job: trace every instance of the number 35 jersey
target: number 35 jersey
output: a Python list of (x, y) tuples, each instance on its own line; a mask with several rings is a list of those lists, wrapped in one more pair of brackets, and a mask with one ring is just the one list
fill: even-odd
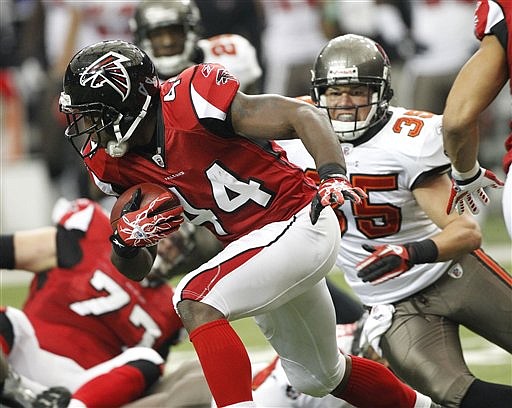
[[(377, 285), (362, 282), (357, 276), (356, 265), (370, 254), (362, 248), (362, 244), (401, 244), (425, 239), (439, 232), (438, 228), (418, 204), (413, 194), (414, 188), (429, 176), (446, 172), (449, 168), (449, 159), (445, 156), (442, 141), (441, 116), (425, 112), (409, 110), (402, 108), (390, 107), (391, 118), (377, 134), (368, 140), (358, 145), (342, 144), (348, 169), (348, 175), (353, 185), (363, 188), (369, 197), (361, 205), (355, 206), (347, 202), (343, 205), (343, 213), (352, 215), (347, 217), (347, 227), (342, 239), (342, 247), (337, 260), (337, 265), (344, 270), (347, 281), (365, 304), (389, 303), (406, 297), (429, 285), (441, 276), (448, 267), (449, 263), (424, 264), (416, 265), (409, 271), (396, 278)], [(447, 197), (432, 197), (432, 200), (443, 200)]]
[[(341, 248), (337, 258), (337, 266), (343, 270), (346, 280), (366, 305), (389, 303), (408, 296), (427, 286), (437, 279), (448, 268), (448, 263), (442, 263), (415, 265), (410, 271), (377, 286), (362, 282), (357, 276), (356, 265), (370, 254), (362, 248), (362, 244), (401, 244), (425, 239), (437, 233), (439, 229), (416, 202), (412, 191), (419, 182), (430, 175), (446, 172), (449, 168), (449, 160), (444, 154), (441, 131), (441, 116), (397, 107), (389, 107), (391, 117), (378, 133), (365, 142), (363, 138), (358, 139), (355, 144), (342, 143), (342, 146), (347, 166), (347, 173), (352, 185), (362, 188), (368, 195), (367, 199), (357, 206), (347, 200), (342, 207), (342, 211), (339, 215), (342, 232)], [(314, 168), (314, 162), (305, 149), (294, 141), (279, 141), (280, 145), (285, 149), (291, 161), (307, 171)], [(434, 200), (445, 198), (431, 197)]]

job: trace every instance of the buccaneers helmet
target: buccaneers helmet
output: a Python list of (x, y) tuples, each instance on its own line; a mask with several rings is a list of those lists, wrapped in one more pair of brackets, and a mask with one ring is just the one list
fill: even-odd
[(390, 62), (384, 50), (379, 44), (364, 36), (348, 34), (330, 40), (317, 57), (312, 72), (312, 82), (311, 95), (314, 102), (318, 107), (328, 109), (324, 93), (328, 87), (340, 85), (365, 85), (369, 87), (371, 95), (367, 104), (356, 106), (344, 106), (343, 109), (351, 108), (356, 110), (362, 107), (372, 107), (366, 119), (361, 121), (347, 122), (331, 119), (331, 121), (340, 141), (351, 141), (360, 137), (370, 128), (385, 118), (389, 103), (393, 95), (390, 80)]
[[(146, 52), (154, 62), (161, 78), (167, 79), (178, 74), (183, 70), (194, 64), (193, 57), (196, 51), (196, 44), (198, 40), (198, 34), (200, 18), (199, 10), (192, 0), (176, 0), (167, 2), (159, 0), (142, 0), (138, 5), (130, 22), (130, 27), (134, 36), (134, 42)], [(169, 27), (174, 27), (181, 30), (184, 40), (181, 51), (174, 55), (156, 56), (150, 38), (151, 31)]]
[(159, 100), (159, 83), (155, 67), (147, 55), (133, 44), (119, 40), (99, 42), (84, 48), (73, 57), (68, 66), (63, 79), (63, 91), (59, 99), (60, 111), (66, 114), (68, 125), (65, 131), (65, 135), (82, 157), (92, 156), (99, 146), (96, 140), (91, 140), (91, 136), (105, 132), (110, 140), (106, 147), (107, 153), (113, 157), (121, 157), (127, 150), (127, 142), (148, 112), (156, 108)]

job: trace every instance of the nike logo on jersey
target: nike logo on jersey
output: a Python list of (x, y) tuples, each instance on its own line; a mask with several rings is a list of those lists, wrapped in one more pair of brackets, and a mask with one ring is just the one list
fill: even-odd
[(84, 72), (80, 76), (80, 85), (85, 86), (89, 86), (92, 88), (100, 88), (105, 85), (109, 85), (121, 96), (123, 102), (128, 96), (131, 89), (131, 84), (128, 73), (122, 63), (130, 59), (111, 50), (110, 52), (102, 56), (88, 66)]

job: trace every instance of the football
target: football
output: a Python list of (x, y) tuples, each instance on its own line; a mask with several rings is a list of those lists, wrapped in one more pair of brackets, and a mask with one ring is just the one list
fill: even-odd
[(160, 195), (164, 193), (169, 196), (169, 201), (164, 204), (163, 209), (169, 209), (180, 205), (179, 199), (170, 190), (163, 186), (153, 183), (141, 183), (131, 187), (122, 193), (117, 199), (110, 213), (110, 222), (113, 230), (115, 230), (122, 211), (124, 207), (131, 199), (134, 192), (139, 188), (141, 189), (141, 195), (142, 195), (140, 207), (142, 207), (148, 204)]

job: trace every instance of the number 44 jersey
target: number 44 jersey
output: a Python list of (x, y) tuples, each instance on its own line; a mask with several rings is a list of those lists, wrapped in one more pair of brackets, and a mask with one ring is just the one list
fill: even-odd
[(157, 145), (154, 152), (131, 150), (122, 157), (112, 159), (102, 148), (85, 161), (98, 186), (107, 194), (118, 193), (133, 185), (143, 182), (151, 182), (166, 186), (178, 196), (184, 208), (185, 215), (193, 224), (207, 226), (223, 243), (228, 243), (271, 222), (287, 220), (309, 204), (316, 192), (316, 186), (299, 168), (288, 161), (285, 152), (273, 141), (258, 143), (234, 134), (228, 119), (228, 112), (239, 86), (238, 82), (223, 66), (215, 64), (200, 64), (187, 69), (177, 77), (162, 84), (161, 91), (162, 116), (154, 140)]

